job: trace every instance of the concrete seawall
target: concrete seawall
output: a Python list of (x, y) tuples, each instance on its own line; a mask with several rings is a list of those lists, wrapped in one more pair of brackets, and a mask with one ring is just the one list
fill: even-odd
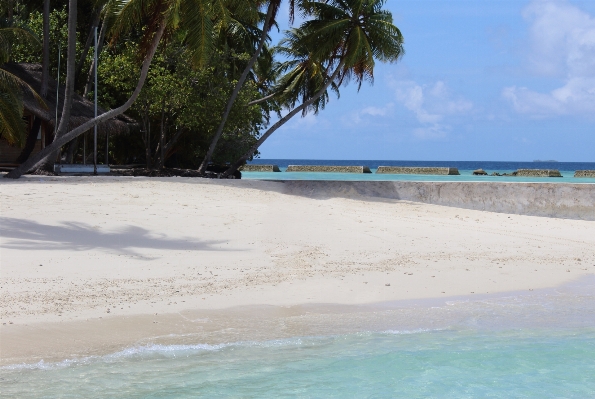
[(418, 182), (396, 181), (364, 182), (342, 181), (282, 181), (279, 190), (284, 193), (322, 199), (336, 197), (340, 197), (369, 200), (402, 200), (486, 211), (537, 216), (578, 219), (595, 221), (595, 184), (537, 183), (452, 182)]

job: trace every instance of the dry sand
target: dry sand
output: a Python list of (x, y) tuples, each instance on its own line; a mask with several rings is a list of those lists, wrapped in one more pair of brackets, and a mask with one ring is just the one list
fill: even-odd
[(358, 305), (390, 301), (531, 290), (551, 287), (595, 273), (595, 222), (501, 214), (401, 201), (370, 201), (360, 198), (318, 199), (282, 194), (282, 183), (255, 181), (212, 181), (188, 178), (132, 178), (84, 177), (54, 178), (29, 176), (18, 181), (0, 180), (1, 221), (0, 230), (0, 364), (37, 359), (59, 358), (110, 351), (160, 336), (210, 330), (199, 322), (204, 315), (225, 315), (225, 325), (233, 326), (238, 314), (260, 314), (253, 306), (273, 306), (266, 313), (305, 311), (297, 305), (312, 304)]

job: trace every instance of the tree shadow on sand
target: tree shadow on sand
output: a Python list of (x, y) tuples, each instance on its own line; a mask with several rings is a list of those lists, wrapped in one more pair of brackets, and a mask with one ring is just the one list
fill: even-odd
[(0, 217), (0, 236), (2, 240), (0, 247), (23, 250), (61, 250), (84, 251), (96, 249), (114, 251), (124, 254), (139, 255), (133, 249), (142, 249), (192, 251), (208, 251), (223, 250), (212, 246), (224, 243), (224, 241), (203, 241), (190, 237), (171, 238), (164, 234), (157, 234), (143, 228), (135, 226), (129, 226), (116, 230), (106, 230), (83, 223), (73, 222), (64, 222), (58, 225), (49, 225), (21, 219)]

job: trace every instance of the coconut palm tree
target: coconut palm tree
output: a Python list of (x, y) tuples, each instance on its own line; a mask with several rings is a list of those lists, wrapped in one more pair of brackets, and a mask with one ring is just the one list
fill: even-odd
[[(267, 12), (264, 21), (260, 39), (256, 48), (251, 58), (245, 68), (236, 85), (228, 102), (217, 130), (213, 138), (209, 148), (198, 170), (200, 174), (205, 172), (215, 150), (217, 144), (222, 135), (231, 110), (239, 93), (251, 71), (254, 67), (262, 52), (268, 38), (268, 34), (276, 22), (278, 11), (281, 5), (282, 0), (271, 0), (267, 1), (257, 0), (257, 6), (262, 6), (267, 5)], [(289, 0), (290, 22), (293, 22), (296, 4), (307, 3), (307, 0)]]
[(23, 145), (26, 137), (25, 126), (22, 119), (24, 110), (23, 103), (23, 90), (27, 90), (31, 91), (38, 101), (43, 102), (34, 89), (16, 76), (5, 70), (1, 66), (10, 61), (10, 57), (11, 45), (17, 41), (39, 44), (39, 41), (34, 34), (25, 27), (17, 26), (12, 26), (12, 23), (4, 20), (0, 22), (0, 136), (4, 137), (9, 143)]
[[(50, 45), (50, 24), (49, 20), (50, 16), (50, 0), (44, 0), (43, 11), (43, 35), (42, 58), (42, 69), (41, 86), (39, 92), (41, 98), (46, 99), (49, 81)], [(33, 125), (28, 134), (26, 142), (24, 147), (16, 160), (16, 163), (22, 163), (28, 158), (34, 149), (41, 124), (41, 119), (35, 116)]]
[[(77, 22), (77, 0), (69, 0), (68, 13), (68, 35), (67, 58), (65, 92), (62, 113), (54, 138), (55, 140), (63, 136), (67, 133), (69, 127), (73, 96), (74, 96), (74, 91), (76, 64), (76, 44)], [(57, 148), (45, 158), (44, 162), (39, 165), (38, 170), (43, 170), (53, 172), (54, 163), (59, 153), (60, 148)]]
[[(219, 139), (221, 138), (224, 128), (234, 103), (250, 72), (258, 59), (267, 39), (270, 30), (274, 23), (279, 8), (281, 4), (281, 0), (271, 0), (268, 2), (267, 13), (264, 22), (264, 24), (259, 42), (251, 58), (247, 64), (234, 89), (231, 96), (228, 101), (226, 108), (221, 119), (220, 123), (207, 152), (198, 170), (199, 173), (204, 173), (211, 159)], [(261, 4), (256, 4), (260, 6)]]
[[(403, 37), (400, 31), (393, 23), (392, 14), (382, 8), (386, 0), (329, 0), (325, 1), (308, 1), (299, 5), (302, 11), (314, 17), (300, 25), (300, 33), (290, 32), (288, 39), (292, 46), (307, 49), (312, 65), (320, 65), (320, 76), (293, 68), (285, 79), (291, 84), (281, 93), (300, 93), (301, 105), (295, 107), (264, 133), (249, 151), (245, 154), (224, 173), (223, 177), (229, 176), (249, 159), (267, 138), (294, 116), (301, 112), (305, 115), (310, 108), (316, 112), (325, 102), (319, 103), (320, 98), (326, 95), (327, 90), (333, 84), (339, 86), (355, 79), (359, 90), (364, 80), (373, 83), (375, 61), (388, 62), (396, 62), (404, 55)], [(314, 94), (313, 87), (317, 90)]]
[[(23, 174), (27, 172), (51, 154), (56, 153), (61, 147), (91, 128), (96, 125), (120, 115), (130, 108), (140, 93), (146, 79), (153, 57), (166, 30), (173, 31), (179, 29), (185, 30), (186, 36), (186, 42), (192, 51), (191, 59), (197, 66), (206, 63), (209, 54), (213, 46), (213, 37), (214, 21), (220, 20), (225, 21), (231, 17), (226, 6), (226, 1), (237, 1), (240, 5), (246, 3), (240, 0), (120, 0), (116, 20), (112, 30), (113, 40), (135, 28), (144, 25), (143, 34), (140, 44), (140, 52), (142, 61), (139, 79), (136, 87), (127, 101), (121, 106), (86, 122), (69, 132), (59, 136), (51, 144), (6, 175), (7, 178), (18, 178)], [(238, 10), (250, 10), (247, 6)], [(69, 37), (69, 42), (76, 39)], [(74, 76), (74, 65), (71, 72)]]

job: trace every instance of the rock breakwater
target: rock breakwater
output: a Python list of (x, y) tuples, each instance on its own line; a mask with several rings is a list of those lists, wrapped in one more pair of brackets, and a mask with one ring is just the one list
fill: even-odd
[(371, 173), (370, 167), (366, 166), (337, 166), (315, 165), (289, 165), (286, 172), (312, 172), (335, 173)]
[(379, 174), (407, 174), (430, 175), (460, 175), (460, 174), (457, 168), (445, 167), (409, 167), (387, 166), (379, 166), (376, 173)]

